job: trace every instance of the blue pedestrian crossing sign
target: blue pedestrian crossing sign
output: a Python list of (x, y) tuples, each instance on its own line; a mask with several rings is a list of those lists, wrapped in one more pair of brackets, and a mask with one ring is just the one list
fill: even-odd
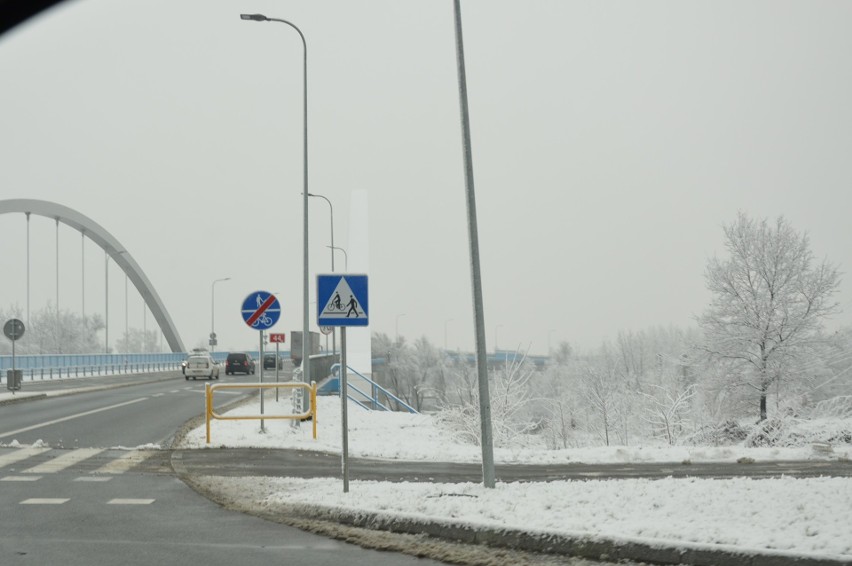
[(319, 326), (339, 327), (352, 326), (369, 326), (368, 276), (353, 274), (317, 275), (317, 300), (318, 315), (317, 322)]
[(257, 330), (267, 330), (276, 324), (280, 317), (281, 313), (281, 306), (277, 298), (272, 294), (266, 291), (255, 291), (247, 296), (242, 305), (241, 312), (243, 319), (250, 328)]

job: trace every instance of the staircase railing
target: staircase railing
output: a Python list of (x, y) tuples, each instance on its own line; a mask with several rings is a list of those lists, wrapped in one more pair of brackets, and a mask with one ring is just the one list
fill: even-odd
[[(380, 392), (403, 407), (410, 413), (419, 414), (419, 412), (404, 401), (374, 381), (355, 370), (348, 365), (347, 377), (356, 376), (365, 381), (371, 387), (371, 393), (366, 393), (348, 381), (347, 386), (348, 390), (353, 390), (359, 394), (361, 398), (357, 398), (347, 391), (347, 398), (351, 400), (363, 408), (370, 410), (379, 410), (390, 411), (392, 410), (379, 400), (379, 392)], [(339, 381), (341, 363), (337, 363), (331, 366), (331, 375), (336, 376)], [(366, 403), (370, 403), (368, 407)]]

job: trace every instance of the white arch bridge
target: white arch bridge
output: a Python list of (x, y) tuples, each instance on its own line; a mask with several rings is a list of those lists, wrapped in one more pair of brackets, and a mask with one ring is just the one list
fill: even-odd
[(0, 214), (15, 213), (33, 214), (54, 219), (76, 230), (102, 248), (124, 272), (140, 294), (159, 326), (172, 352), (186, 352), (185, 348), (171, 318), (156, 291), (141, 268), (126, 249), (108, 231), (91, 219), (72, 209), (54, 202), (31, 199), (9, 199), (0, 201)]

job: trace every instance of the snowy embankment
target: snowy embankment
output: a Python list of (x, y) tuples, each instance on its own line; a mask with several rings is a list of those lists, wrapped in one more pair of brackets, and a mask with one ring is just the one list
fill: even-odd
[[(565, 481), (542, 483), (501, 483), (493, 490), (474, 484), (399, 483), (352, 481), (349, 494), (343, 494), (340, 479), (253, 478), (207, 478), (207, 482), (238, 483), (246, 498), (265, 506), (321, 502), (331, 510), (358, 510), (424, 519), (453, 520), (475, 525), (571, 535), (585, 534), (663, 544), (715, 548), (736, 547), (746, 552), (768, 550), (852, 560), (852, 478), (705, 479), (686, 478)], [(460, 445), (428, 415), (370, 413), (351, 405), (349, 411), (350, 456), (412, 460), (479, 462), (479, 447)], [(496, 462), (532, 464), (630, 462), (735, 461), (744, 457), (761, 460), (851, 459), (852, 445), (835, 446), (829, 454), (808, 447), (790, 448), (694, 447), (645, 446), (573, 449), (549, 451), (537, 446), (495, 449)], [(268, 447), (310, 449), (339, 452), (341, 443), (339, 398), (318, 399), (318, 440), (313, 440), (308, 422), (295, 430), (288, 421), (266, 420), (266, 433), (261, 435), (257, 421), (213, 421), (211, 447)], [(182, 447), (206, 447), (204, 426), (189, 432)], [(276, 401), (265, 398), (266, 415), (283, 414), (289, 411), (289, 400)], [(259, 414), (259, 403), (236, 408), (231, 414)]]

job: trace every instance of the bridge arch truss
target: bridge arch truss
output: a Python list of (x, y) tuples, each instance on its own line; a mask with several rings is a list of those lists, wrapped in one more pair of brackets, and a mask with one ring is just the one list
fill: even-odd
[(128, 277), (142, 297), (158, 324), (172, 352), (186, 352), (184, 346), (175, 326), (162, 301), (153, 286), (132, 256), (107, 230), (88, 217), (70, 208), (53, 202), (33, 199), (9, 199), (0, 201), (0, 214), (15, 213), (33, 214), (53, 219), (76, 230), (95, 243), (106, 252)]

